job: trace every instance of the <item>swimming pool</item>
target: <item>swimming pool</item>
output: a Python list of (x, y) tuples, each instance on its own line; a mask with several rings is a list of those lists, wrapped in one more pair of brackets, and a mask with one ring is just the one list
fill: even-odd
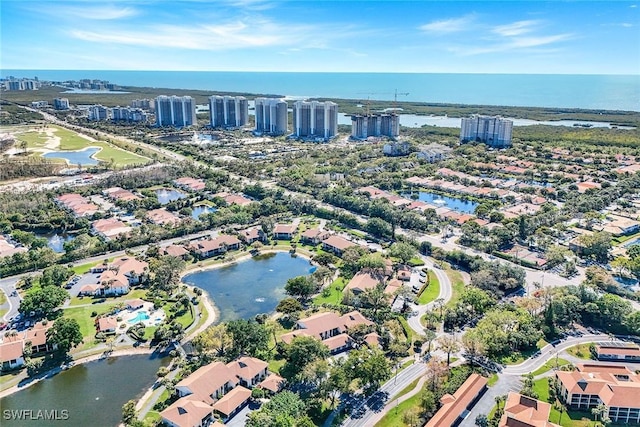
[(136, 316), (128, 321), (128, 323), (133, 324), (134, 324), (148, 320), (150, 318), (149, 314), (145, 311), (139, 311)]

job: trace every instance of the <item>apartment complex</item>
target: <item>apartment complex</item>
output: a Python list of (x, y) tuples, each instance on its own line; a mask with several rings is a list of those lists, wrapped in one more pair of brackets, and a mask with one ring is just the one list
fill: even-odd
[(325, 141), (329, 140), (337, 135), (338, 107), (335, 103), (328, 101), (323, 102), (315, 101), (296, 101), (293, 107), (293, 136), (306, 139), (321, 139)]
[(162, 95), (157, 97), (155, 100), (156, 124), (158, 127), (166, 126), (185, 127), (194, 125), (197, 123), (195, 107), (195, 100), (189, 96), (180, 97), (176, 96), (166, 96)]
[(103, 106), (98, 104), (99, 105), (93, 105), (89, 108), (88, 115), (88, 119), (94, 121), (101, 121), (109, 119), (109, 109)]
[(497, 427), (559, 427), (558, 425), (548, 421), (550, 413), (551, 407), (549, 403), (544, 402), (513, 392), (509, 392), (508, 396), (504, 405), (504, 413)]
[(245, 126), (248, 122), (248, 102), (246, 98), (239, 96), (235, 97), (229, 96), (212, 96), (209, 98), (210, 114), (210, 125), (215, 128), (218, 127), (240, 127)]
[(442, 406), (427, 423), (424, 427), (442, 427), (447, 426), (451, 427), (458, 426), (466, 416), (468, 412), (477, 402), (487, 389), (487, 378), (474, 373), (469, 376), (469, 377), (456, 391), (453, 395), (445, 394), (441, 399)]
[(122, 107), (118, 106), (111, 109), (111, 116), (112, 120), (116, 121), (139, 122), (146, 122), (148, 118), (147, 113), (140, 108), (128, 107)]
[(256, 123), (255, 134), (266, 134), (276, 136), (285, 134), (288, 130), (288, 105), (284, 100), (275, 98), (255, 98), (255, 119)]
[(386, 136), (390, 138), (396, 138), (399, 134), (399, 116), (391, 113), (374, 113), (370, 114), (356, 114), (351, 116), (352, 124), (352, 129), (351, 138), (363, 140), (369, 137), (375, 137)]
[(496, 116), (487, 116), (475, 115), (470, 118), (461, 118), (461, 124), (460, 143), (473, 142), (481, 142), (495, 148), (502, 148), (511, 146), (513, 122)]
[(139, 108), (147, 110), (153, 109), (154, 107), (154, 101), (150, 99), (136, 99), (131, 101), (130, 106), (132, 108)]
[(4, 88), (9, 91), (37, 90), (41, 87), (41, 83), (36, 79), (32, 79), (22, 78), (18, 79), (13, 77), (9, 77), (8, 79), (4, 81)]
[(69, 101), (67, 98), (55, 98), (53, 102), (54, 108), (56, 110), (67, 110), (70, 108)]
[(560, 385), (560, 396), (569, 408), (587, 411), (603, 403), (607, 408), (609, 418), (615, 423), (640, 423), (640, 400), (637, 395), (640, 391), (640, 376), (624, 366), (616, 365), (586, 364), (576, 364), (576, 370), (572, 372), (556, 371), (555, 375)]

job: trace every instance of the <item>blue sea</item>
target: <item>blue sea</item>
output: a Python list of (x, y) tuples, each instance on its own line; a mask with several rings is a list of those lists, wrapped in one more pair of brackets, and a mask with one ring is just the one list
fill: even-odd
[(573, 108), (640, 111), (640, 75), (554, 75), (514, 74), (376, 73), (321, 73), (153, 71), (59, 70), (0, 70), (1, 76), (30, 77), (53, 81), (76, 80), (85, 78), (107, 80), (118, 85), (207, 90), (219, 92), (242, 92), (293, 97), (325, 97), (349, 99), (363, 99), (392, 100), (398, 91), (398, 101), (513, 106)]

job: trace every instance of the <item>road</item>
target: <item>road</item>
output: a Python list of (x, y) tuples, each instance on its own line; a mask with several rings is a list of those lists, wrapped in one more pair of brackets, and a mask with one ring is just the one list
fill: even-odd
[[(425, 266), (432, 270), (435, 274), (439, 282), (440, 290), (437, 299), (443, 299), (445, 304), (452, 298), (453, 292), (451, 281), (445, 271), (438, 268), (434, 268), (433, 261), (425, 256), (420, 256), (425, 262)], [(412, 308), (414, 313), (418, 313), (409, 317), (407, 321), (410, 327), (417, 333), (423, 335), (424, 333), (424, 327), (420, 320), (425, 313), (433, 308), (436, 302), (434, 301), (427, 304), (421, 305), (414, 304)]]
[(390, 399), (404, 389), (410, 383), (424, 375), (427, 371), (426, 364), (421, 362), (417, 362), (403, 370), (380, 387), (379, 391), (377, 392), (358, 407), (353, 410), (352, 415), (345, 420), (341, 425), (345, 427), (354, 427), (371, 426), (375, 424), (375, 420), (384, 408)]

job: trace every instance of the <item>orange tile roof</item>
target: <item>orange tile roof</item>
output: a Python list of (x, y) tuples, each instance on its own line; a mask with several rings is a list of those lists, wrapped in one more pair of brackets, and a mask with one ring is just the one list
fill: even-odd
[(217, 411), (226, 416), (230, 415), (232, 413), (238, 408), (246, 402), (251, 396), (251, 391), (244, 387), (238, 386), (229, 392), (225, 395), (213, 405), (213, 409)]
[(374, 289), (379, 283), (384, 283), (384, 278), (380, 275), (376, 274), (366, 271), (362, 272), (358, 272), (349, 282), (345, 287), (343, 291), (349, 290), (363, 292), (370, 289)]
[(284, 382), (284, 378), (283, 378), (276, 374), (271, 373), (270, 375), (265, 378), (262, 382), (258, 384), (259, 387), (270, 391), (275, 393), (280, 390)]
[(544, 402), (513, 392), (509, 392), (507, 399), (504, 405), (504, 414), (499, 423), (498, 427), (553, 427), (557, 425), (548, 422), (551, 406), (549, 403)]
[(245, 356), (231, 362), (227, 363), (227, 367), (236, 377), (249, 380), (253, 378), (260, 373), (264, 371), (268, 367), (268, 363), (259, 359)]
[(191, 427), (201, 425), (203, 419), (212, 413), (212, 407), (202, 402), (193, 399), (189, 397), (184, 397), (179, 399), (160, 413), (161, 417), (176, 426), (183, 427)]
[(223, 387), (225, 384), (230, 383), (234, 386), (238, 384), (237, 378), (229, 370), (226, 365), (220, 362), (216, 362), (203, 366), (176, 384), (176, 387), (182, 387), (186, 388), (193, 394), (194, 398), (207, 403), (214, 403), (210, 396), (217, 390)]
[(0, 345), (0, 362), (8, 362), (19, 358), (23, 356), (23, 348), (24, 342), (23, 340), (11, 341), (7, 342), (7, 340)]
[(342, 237), (336, 235), (332, 235), (325, 239), (322, 243), (335, 248), (341, 251), (343, 251), (352, 246), (357, 246), (357, 244)]
[(442, 397), (441, 401), (443, 404), (436, 414), (428, 421), (425, 427), (445, 427), (452, 426), (459, 416), (463, 413), (473, 400), (477, 397), (487, 384), (486, 378), (474, 373), (460, 386), (453, 396), (448, 394)]

